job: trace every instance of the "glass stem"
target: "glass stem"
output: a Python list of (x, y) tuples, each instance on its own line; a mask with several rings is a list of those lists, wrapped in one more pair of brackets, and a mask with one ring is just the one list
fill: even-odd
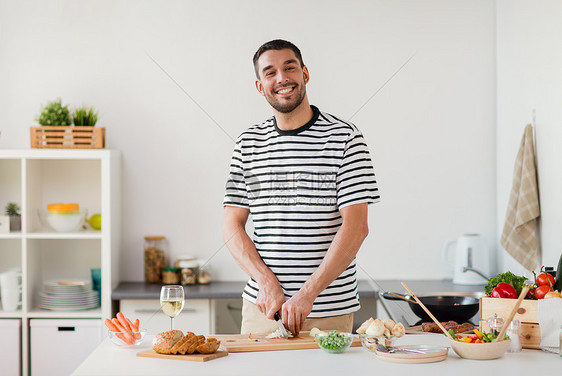
[(175, 318), (171, 317), (171, 330), (174, 330), (174, 319)]

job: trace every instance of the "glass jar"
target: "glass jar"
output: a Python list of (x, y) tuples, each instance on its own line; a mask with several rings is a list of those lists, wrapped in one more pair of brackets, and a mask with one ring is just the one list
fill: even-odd
[(201, 262), (199, 268), (198, 279), (198, 283), (201, 284), (208, 284), (211, 282), (210, 269), (210, 265), (207, 261), (207, 263)]
[(199, 271), (199, 264), (195, 257), (187, 255), (181, 255), (175, 263), (174, 266), (180, 268), (180, 283), (183, 285), (193, 285), (197, 284), (197, 280)]
[(175, 285), (180, 283), (180, 268), (164, 268), (163, 271), (162, 278), (162, 282), (165, 284), (170, 284)]
[(165, 240), (165, 236), (146, 236), (144, 244), (144, 259), (145, 281), (151, 283), (162, 283), (162, 273), (166, 263)]

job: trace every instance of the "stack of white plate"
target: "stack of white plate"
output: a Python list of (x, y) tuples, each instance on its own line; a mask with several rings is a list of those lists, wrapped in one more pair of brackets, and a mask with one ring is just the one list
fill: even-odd
[(92, 290), (91, 281), (83, 281), (72, 280), (68, 281), (47, 281), (43, 283), (43, 291), (39, 293), (39, 307), (43, 309), (64, 311), (81, 310), (94, 308), (99, 306), (100, 302), (98, 292)]

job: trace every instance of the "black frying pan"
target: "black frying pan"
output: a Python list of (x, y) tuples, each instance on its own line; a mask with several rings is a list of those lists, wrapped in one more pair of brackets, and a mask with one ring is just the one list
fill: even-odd
[[(417, 295), (418, 298), (435, 317), (441, 322), (450, 321), (455, 321), (459, 323), (463, 323), (467, 321), (479, 311), (479, 299), (471, 296), (421, 296)], [(412, 301), (408, 303), (415, 315), (425, 321), (432, 322), (431, 318), (425, 312), (420, 305), (416, 303), (414, 298), (410, 295), (396, 294)], [(403, 300), (386, 292), (381, 295), (386, 299), (391, 300)]]

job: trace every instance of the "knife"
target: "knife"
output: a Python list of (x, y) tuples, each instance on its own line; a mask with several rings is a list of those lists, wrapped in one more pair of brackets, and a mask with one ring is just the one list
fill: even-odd
[(277, 322), (279, 331), (283, 339), (284, 338), (289, 338), (289, 336), (280, 318), (280, 315), (278, 310), (274, 315), (275, 321)]

